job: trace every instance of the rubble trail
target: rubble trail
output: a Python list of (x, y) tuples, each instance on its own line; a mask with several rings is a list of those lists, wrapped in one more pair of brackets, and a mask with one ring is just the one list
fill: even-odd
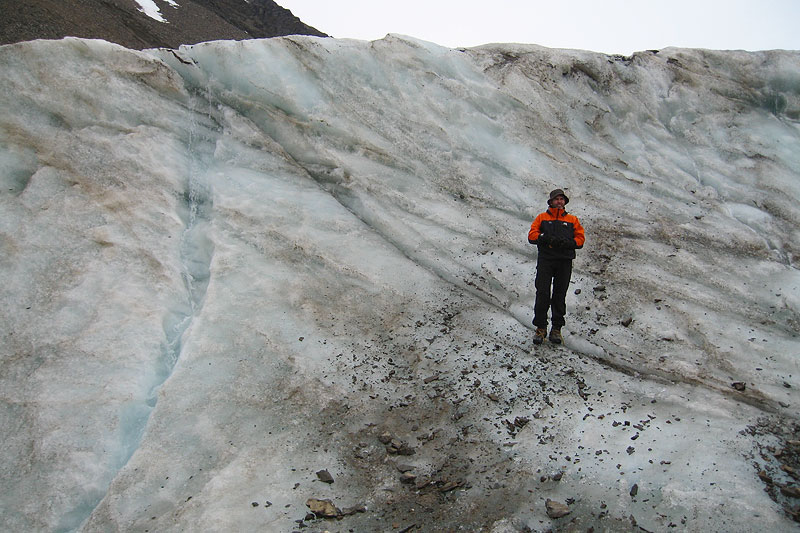
[[(351, 346), (351, 354), (337, 356), (338, 371), (352, 383), (354, 391), (321, 414), (334, 423), (333, 434), (344, 441), (339, 446), (352, 452), (343, 458), (350, 476), (357, 477), (359, 487), (368, 487), (368, 501), (351, 502), (341, 494), (342, 504), (367, 507), (366, 513), (344, 517), (346, 527), (368, 530), (389, 523), (421, 530), (486, 530), (503, 517), (516, 515), (523, 509), (537, 516), (547, 512), (542, 495), (560, 496), (558, 488), (566, 463), (564, 458), (581, 454), (578, 449), (552, 446), (557, 436), (547, 428), (548, 421), (563, 399), (570, 398), (571, 408), (582, 404), (587, 413), (591, 412), (595, 392), (580, 368), (587, 364), (563, 346), (544, 344), (531, 353), (528, 339), (518, 344), (530, 331), (518, 325), (487, 337), (464, 339), (461, 306), (469, 304), (452, 297), (447, 306), (398, 326), (375, 339)], [(524, 432), (562, 457), (534, 468), (514, 451), (516, 437)], [(316, 525), (314, 519), (303, 522), (323, 532), (328, 524)], [(603, 523), (614, 523), (618, 518), (608, 516)], [(585, 516), (576, 523), (589, 523)]]

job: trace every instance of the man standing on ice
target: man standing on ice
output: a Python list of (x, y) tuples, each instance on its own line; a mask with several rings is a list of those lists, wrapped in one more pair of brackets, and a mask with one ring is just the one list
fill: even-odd
[(558, 344), (563, 342), (561, 330), (565, 323), (566, 305), (566, 296), (571, 277), (572, 261), (576, 256), (575, 250), (581, 248), (585, 242), (584, 231), (577, 217), (566, 212), (565, 205), (570, 201), (562, 189), (555, 189), (550, 193), (547, 210), (536, 217), (531, 226), (528, 236), (529, 243), (538, 245), (538, 256), (535, 283), (536, 291), (533, 324), (536, 328), (533, 340), (534, 344), (541, 344), (547, 334), (548, 310), (552, 308), (552, 327), (549, 338), (551, 342)]

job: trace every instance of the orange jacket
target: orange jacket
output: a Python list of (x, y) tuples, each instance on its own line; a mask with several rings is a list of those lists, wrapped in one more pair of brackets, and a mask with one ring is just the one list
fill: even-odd
[[(583, 247), (585, 240), (584, 229), (576, 216), (568, 213), (563, 209), (549, 208), (544, 212), (538, 215), (531, 225), (528, 235), (528, 239), (531, 244), (537, 244), (539, 251), (539, 257), (559, 259), (575, 259), (575, 250)], [(552, 242), (553, 239), (565, 239), (570, 242), (565, 246), (560, 246)], [(542, 240), (548, 243), (539, 242), (540, 236), (547, 236)]]

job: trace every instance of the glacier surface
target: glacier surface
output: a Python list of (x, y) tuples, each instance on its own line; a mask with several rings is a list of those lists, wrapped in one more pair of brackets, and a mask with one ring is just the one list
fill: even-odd
[[(0, 427), (2, 431), (0, 526), (7, 531), (319, 531), (436, 530), (789, 531), (798, 500), (777, 489), (796, 487), (800, 365), (800, 53), (664, 49), (625, 57), (520, 44), (449, 49), (401, 35), (370, 42), (300, 37), (200, 44), (175, 50), (132, 51), (99, 40), (36, 41), (0, 47)], [(528, 226), (552, 188), (565, 188), (588, 237), (575, 262), (563, 347), (530, 343), (536, 250), (526, 240)], [(341, 512), (339, 522), (307, 516), (309, 499), (330, 500)], [(566, 504), (571, 513), (560, 519), (547, 514), (547, 499)]]

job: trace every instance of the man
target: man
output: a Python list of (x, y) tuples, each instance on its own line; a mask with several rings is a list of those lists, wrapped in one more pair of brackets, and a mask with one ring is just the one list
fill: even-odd
[(529, 243), (538, 245), (537, 269), (535, 281), (536, 293), (533, 324), (536, 328), (533, 343), (541, 344), (547, 334), (548, 310), (552, 308), (552, 327), (549, 338), (551, 342), (558, 344), (563, 342), (561, 330), (565, 323), (566, 305), (566, 296), (571, 277), (572, 261), (576, 255), (575, 250), (581, 248), (585, 241), (584, 230), (576, 216), (567, 213), (564, 207), (570, 201), (562, 189), (555, 189), (550, 193), (547, 210), (536, 217), (531, 226), (528, 236)]

